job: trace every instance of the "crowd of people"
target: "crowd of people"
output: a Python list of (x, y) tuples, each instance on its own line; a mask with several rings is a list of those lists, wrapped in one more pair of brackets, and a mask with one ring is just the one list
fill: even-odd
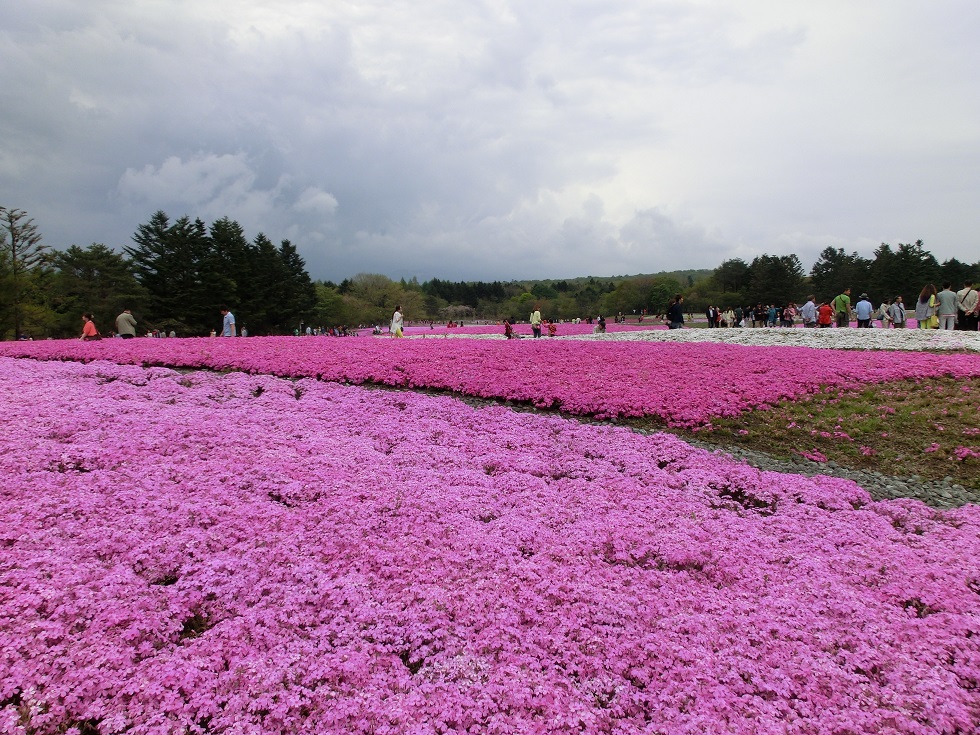
[[(710, 304), (705, 312), (708, 328), (795, 327), (799, 320), (804, 328), (848, 327), (854, 321), (859, 329), (877, 326), (884, 328), (905, 328), (912, 314), (920, 329), (977, 331), (980, 320), (980, 295), (969, 280), (960, 291), (954, 292), (951, 283), (944, 283), (940, 291), (931, 283), (923, 288), (910, 312), (901, 295), (884, 299), (876, 309), (868, 294), (863, 292), (852, 305), (850, 288), (845, 289), (833, 299), (818, 303), (812, 293), (801, 307), (792, 301), (784, 305), (759, 303), (753, 306), (720, 308)], [(685, 323), (684, 297), (677, 293), (662, 318), (670, 329), (683, 328)], [(116, 317), (114, 337), (129, 339), (136, 336), (138, 323), (128, 307)], [(545, 329), (552, 338), (557, 334), (557, 323), (543, 318), (539, 304), (528, 314), (533, 336), (540, 339)], [(346, 336), (357, 333), (344, 326), (327, 329), (301, 324), (293, 333), (297, 336)], [(221, 307), (222, 322), (221, 337), (239, 336), (234, 315), (226, 305)], [(82, 341), (103, 339), (91, 313), (83, 313)], [(395, 338), (404, 337), (404, 317), (399, 304), (392, 314), (388, 333)], [(606, 332), (606, 318), (600, 314), (594, 321), (594, 333)], [(159, 337), (177, 337), (174, 331), (151, 330), (146, 336)], [(515, 338), (512, 321), (505, 319), (503, 323), (505, 338)], [(626, 322), (622, 313), (613, 316), (615, 323)], [(449, 321), (447, 328), (462, 327), (462, 322)], [(372, 328), (375, 335), (383, 334), (382, 326)], [(247, 336), (247, 331), (242, 327), (240, 336)], [(210, 336), (217, 336), (217, 330), (211, 330)], [(584, 320), (593, 325), (593, 317)]]
[[(723, 310), (712, 305), (705, 312), (709, 328), (734, 327), (795, 327), (798, 321), (808, 328), (848, 327), (853, 322), (860, 328), (905, 328), (910, 317), (914, 317), (920, 329), (935, 328), (949, 330), (977, 331), (980, 318), (980, 305), (977, 291), (969, 280), (960, 291), (954, 292), (951, 283), (944, 283), (940, 291), (931, 283), (923, 288), (909, 313), (901, 295), (882, 300), (876, 309), (867, 293), (861, 293), (857, 301), (852, 303), (850, 287), (828, 301), (817, 302), (814, 295), (809, 295), (805, 304), (799, 306), (792, 302), (785, 305), (759, 303), (754, 306), (730, 308)], [(665, 319), (670, 325), (674, 322), (669, 311)]]

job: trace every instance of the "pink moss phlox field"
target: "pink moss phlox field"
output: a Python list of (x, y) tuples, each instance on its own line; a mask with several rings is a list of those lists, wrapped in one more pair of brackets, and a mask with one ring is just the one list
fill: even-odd
[(907, 378), (943, 376), (970, 377), (980, 376), (980, 362), (975, 355), (819, 350), (800, 347), (751, 347), (713, 343), (691, 344), (551, 341), (546, 338), (520, 341), (424, 340), (355, 337), (342, 339), (281, 337), (237, 339), (114, 339), (85, 343), (73, 340), (0, 343), (0, 355), (83, 361), (105, 359), (124, 364), (241, 371), (289, 377), (313, 377), (330, 381), (445, 390), (478, 397), (513, 400), (598, 418), (653, 416), (676, 428), (708, 426), (713, 418), (732, 416), (819, 390), (820, 386), (843, 388)]
[(975, 733), (980, 712), (980, 510), (975, 506), (940, 512), (913, 501), (874, 502), (849, 480), (765, 473), (691, 447), (678, 439), (493, 408), (477, 409), (446, 397), (245, 374), (189, 373), (110, 364), (0, 360), (0, 731), (40, 735), (69, 732), (134, 733), (757, 733)]

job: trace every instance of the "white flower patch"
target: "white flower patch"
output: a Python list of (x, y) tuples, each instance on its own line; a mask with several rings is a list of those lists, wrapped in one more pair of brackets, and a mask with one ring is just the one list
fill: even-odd
[[(669, 330), (656, 329), (597, 334), (558, 336), (553, 339), (571, 340), (700, 343), (721, 343), (763, 347), (780, 346), (807, 347), (820, 349), (925, 351), (966, 350), (980, 352), (980, 332), (947, 331), (943, 330), (831, 328), (825, 329), (782, 328), (745, 328), (717, 329), (695, 328), (693, 329)], [(504, 339), (502, 334), (454, 334), (434, 337), (440, 339)]]
[(919, 351), (948, 350), (963, 350), (980, 351), (980, 332), (971, 332), (936, 330), (831, 328), (827, 329), (778, 328), (735, 328), (731, 329), (706, 329), (656, 330), (597, 335), (585, 335), (576, 339), (679, 342), (712, 342), (753, 346), (800, 346), (821, 349), (894, 350)]

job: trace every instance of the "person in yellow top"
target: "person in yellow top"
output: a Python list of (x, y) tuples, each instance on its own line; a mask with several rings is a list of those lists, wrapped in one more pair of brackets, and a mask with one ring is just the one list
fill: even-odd
[(916, 304), (916, 317), (919, 329), (926, 329), (933, 328), (938, 325), (938, 319), (936, 316), (937, 302), (936, 298), (937, 290), (934, 284), (927, 284), (920, 293), (919, 298)]
[(542, 318), (539, 305), (536, 305), (530, 316), (530, 322), (534, 338), (540, 338), (542, 334), (541, 326), (542, 322)]

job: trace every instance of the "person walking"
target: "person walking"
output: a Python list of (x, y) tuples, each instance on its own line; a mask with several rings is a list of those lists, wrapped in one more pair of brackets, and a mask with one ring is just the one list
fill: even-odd
[(939, 321), (938, 328), (951, 331), (955, 329), (957, 310), (957, 295), (951, 289), (951, 283), (947, 282), (943, 284), (943, 290), (937, 294), (937, 314)]
[(906, 312), (902, 296), (895, 296), (894, 301), (889, 308), (890, 319), (893, 326), (898, 329), (904, 329), (907, 325), (907, 321)]
[(238, 336), (238, 332), (235, 329), (235, 315), (230, 312), (227, 306), (221, 306), (221, 337), (234, 337)]
[(851, 316), (851, 303), (850, 299), (851, 289), (847, 288), (833, 300), (831, 306), (833, 307), (836, 319), (836, 327), (849, 327)]
[(921, 291), (915, 307), (915, 312), (919, 329), (928, 329), (938, 325), (938, 318), (933, 325), (933, 320), (936, 315), (936, 309), (937, 305), (936, 296), (936, 287), (932, 284), (927, 284)]
[(115, 319), (116, 332), (124, 339), (130, 339), (136, 337), (136, 333), (137, 322), (131, 313), (131, 309), (126, 308)]
[(542, 322), (542, 318), (539, 305), (535, 305), (534, 309), (531, 313), (529, 319), (534, 339), (535, 338), (540, 338), (542, 333), (541, 328)]
[(676, 294), (673, 301), (668, 308), (667, 313), (669, 330), (680, 329), (684, 327), (683, 302), (683, 298), (681, 294)]
[(221, 337), (233, 337), (237, 336), (235, 321), (235, 317), (230, 311), (227, 306), (222, 305), (220, 311), (223, 317), (223, 323)]
[(957, 292), (957, 329), (974, 332), (978, 331), (978, 308), (980, 308), (980, 295), (973, 287), (972, 281), (968, 280), (964, 282), (964, 288)]
[(390, 335), (396, 338), (400, 338), (404, 336), (403, 331), (403, 316), (400, 305), (397, 305), (393, 313), (390, 326)]

